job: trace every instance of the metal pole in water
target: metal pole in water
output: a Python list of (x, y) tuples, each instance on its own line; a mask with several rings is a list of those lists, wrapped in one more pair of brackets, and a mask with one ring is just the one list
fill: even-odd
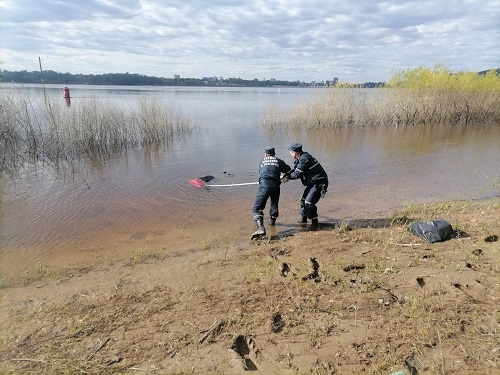
[(42, 83), (43, 83), (43, 79), (42, 76), (43, 72), (42, 67), (41, 59), (39, 56), (39, 60), (40, 74), (41, 72), (40, 78)]

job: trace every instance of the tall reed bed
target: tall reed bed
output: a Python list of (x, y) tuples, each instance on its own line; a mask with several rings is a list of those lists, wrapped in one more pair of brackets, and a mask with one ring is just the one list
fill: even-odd
[(262, 119), (262, 125), (269, 130), (320, 130), (332, 128), (341, 128), (379, 126), (410, 126), (430, 124), (456, 125), (461, 124), (500, 124), (500, 76), (493, 70), (483, 76), (473, 73), (452, 74), (440, 66), (431, 71), (421, 68), (402, 72), (394, 76), (385, 88), (369, 89), (339, 88), (330, 88), (307, 102), (298, 103), (292, 108), (269, 107)]
[(155, 145), (167, 146), (181, 137), (190, 135), (199, 128), (191, 119), (182, 115), (173, 108), (163, 104), (159, 97), (143, 97), (136, 103), (124, 103), (108, 102), (95, 98), (80, 99), (71, 106), (66, 106), (58, 100), (46, 96), (42, 98), (34, 99), (22, 94), (6, 95), (0, 91), (0, 171), (14, 171), (24, 164), (41, 162), (56, 165), (61, 162), (73, 162), (87, 158), (101, 157), (130, 148)]

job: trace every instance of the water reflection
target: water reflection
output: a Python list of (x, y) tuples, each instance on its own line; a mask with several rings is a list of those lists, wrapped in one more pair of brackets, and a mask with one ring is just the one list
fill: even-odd
[(309, 145), (316, 150), (320, 148), (324, 158), (330, 161), (329, 169), (334, 171), (332, 179), (342, 199), (356, 212), (357, 202), (364, 202), (367, 211), (383, 210), (410, 201), (421, 202), (427, 200), (434, 201), (444, 199), (498, 196), (499, 190), (494, 181), (500, 175), (500, 161), (496, 145), (500, 137), (500, 128), (488, 126), (467, 127), (463, 126), (448, 127), (435, 126), (405, 128), (371, 128), (355, 130), (338, 129), (330, 132), (310, 133), (305, 136)]
[[(330, 191), (319, 206), (320, 220), (326, 222), (341, 219), (375, 219), (407, 202), (429, 202), (463, 197), (467, 198), (498, 197), (500, 191), (493, 181), (500, 175), (498, 151), (500, 126), (479, 126), (341, 129), (303, 134), (298, 133), (270, 134), (259, 126), (259, 121), (269, 104), (291, 105), (318, 93), (312, 90), (247, 90), (147, 89), (108, 89), (93, 88), (112, 101), (112, 95), (123, 96), (146, 95), (163, 93), (165, 102), (171, 102), (203, 124), (203, 131), (168, 145), (125, 150), (91, 158), (85, 163), (69, 165), (67, 169), (27, 169), (15, 178), (0, 178), (0, 278), (33, 266), (38, 262), (56, 267), (104, 257), (127, 257), (144, 249), (163, 248), (179, 251), (207, 248), (207, 244), (247, 241), (253, 227), (250, 211), (255, 193), (255, 186), (227, 188), (195, 189), (187, 183), (190, 179), (209, 174), (215, 176), (214, 184), (256, 182), (263, 147), (273, 145), (279, 155), (289, 164), (293, 162), (287, 150), (288, 144), (298, 141), (320, 161), (330, 175)], [(278, 231), (294, 230), (302, 187), (299, 182), (291, 182), (283, 186)], [(90, 94), (82, 88), (72, 89), (73, 107), (79, 96)]]

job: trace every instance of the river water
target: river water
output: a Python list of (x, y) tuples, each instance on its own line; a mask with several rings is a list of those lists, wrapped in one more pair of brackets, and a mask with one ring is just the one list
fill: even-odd
[[(55, 269), (107, 259), (128, 258), (152, 251), (208, 251), (216, 245), (230, 247), (247, 241), (254, 225), (250, 212), (257, 189), (256, 185), (194, 189), (187, 180), (210, 174), (214, 176), (213, 184), (232, 184), (256, 182), (263, 148), (274, 145), (277, 155), (293, 166), (293, 161), (286, 148), (291, 142), (298, 142), (322, 163), (330, 178), (329, 193), (318, 204), (320, 222), (348, 219), (382, 218), (407, 203), (429, 203), (458, 198), (471, 199), (498, 197), (500, 126), (381, 128), (324, 131), (302, 135), (290, 134), (270, 134), (258, 124), (270, 105), (287, 108), (322, 94), (324, 89), (274, 88), (242, 88), (70, 86), (72, 107), (88, 96), (118, 102), (133, 102), (142, 96), (153, 95), (198, 123), (202, 129), (198, 134), (176, 141), (166, 149), (138, 149), (104, 160), (81, 165), (76, 176), (59, 175), (52, 170), (30, 171), (14, 178), (3, 176), (0, 181), (0, 279), (5, 279), (26, 270)], [(292, 181), (283, 186), (277, 233), (297, 228), (298, 208), (302, 187), (299, 181)], [(43, 94), (41, 85), (5, 85), (1, 90), (22, 91), (36, 98)], [(62, 100), (62, 86), (44, 85), (45, 93)]]

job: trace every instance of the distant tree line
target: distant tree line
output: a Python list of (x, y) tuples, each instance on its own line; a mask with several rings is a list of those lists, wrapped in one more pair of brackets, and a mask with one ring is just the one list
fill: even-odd
[[(149, 86), (216, 86), (239, 87), (272, 87), (281, 86), (298, 87), (321, 86), (329, 85), (328, 81), (326, 82), (309, 82), (277, 80), (276, 79), (262, 80), (255, 79), (249, 80), (238, 78), (206, 77), (200, 78), (168, 78), (149, 76), (138, 74), (123, 73), (91, 74), (80, 74), (62, 73), (50, 70), (42, 71), (16, 71), (0, 70), (0, 79), (4, 82), (27, 83), (41, 83), (71, 85), (69, 84), (108, 85)], [(383, 82), (376, 83), (372, 82), (361, 84), (357, 84), (351, 87), (364, 87), (368, 88), (385, 86)]]
[[(331, 86), (349, 88), (375, 88), (386, 87), (386, 82), (344, 83), (346, 82), (339, 82), (333, 86), (329, 81), (323, 82), (309, 82), (276, 80), (276, 79), (261, 80), (255, 79), (249, 80), (238, 78), (206, 77), (200, 78), (180, 78), (182, 77), (168, 78), (150, 76), (134, 73), (123, 73), (91, 74), (80, 74), (62, 73), (50, 70), (42, 71), (9, 71), (0, 69), (0, 81), (6, 82), (25, 83), (43, 83), (68, 85), (72, 84), (105, 85), (148, 86), (215, 86), (238, 87), (267, 87), (286, 86), (290, 87)], [(490, 70), (487, 70), (476, 73), (480, 75), (484, 75)], [(492, 69), (499, 75), (500, 69)]]

